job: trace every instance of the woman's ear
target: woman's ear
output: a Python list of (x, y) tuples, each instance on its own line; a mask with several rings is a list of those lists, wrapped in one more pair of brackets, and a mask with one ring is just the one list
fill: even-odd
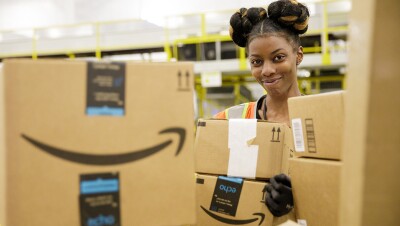
[(303, 47), (301, 46), (300, 45), (296, 53), (297, 54), (296, 61), (296, 65), (298, 65), (302, 62), (303, 58)]

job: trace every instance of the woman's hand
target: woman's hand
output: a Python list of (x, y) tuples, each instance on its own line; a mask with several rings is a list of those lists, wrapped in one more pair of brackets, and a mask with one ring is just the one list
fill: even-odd
[(293, 198), (290, 178), (284, 174), (279, 174), (270, 179), (270, 184), (266, 185), (264, 189), (267, 193), (266, 195), (265, 202), (267, 206), (270, 211), (274, 216), (279, 217), (288, 213), (293, 209)]

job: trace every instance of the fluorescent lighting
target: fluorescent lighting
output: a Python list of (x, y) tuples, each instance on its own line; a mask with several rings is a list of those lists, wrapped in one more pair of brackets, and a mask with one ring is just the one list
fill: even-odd
[(303, 69), (299, 69), (297, 73), (298, 77), (307, 77), (305, 78), (310, 77), (311, 74), (310, 71)]
[(52, 29), (47, 29), (46, 34), (46, 36), (52, 39), (60, 38), (62, 35), (62, 33), (60, 29), (54, 28), (50, 28)]

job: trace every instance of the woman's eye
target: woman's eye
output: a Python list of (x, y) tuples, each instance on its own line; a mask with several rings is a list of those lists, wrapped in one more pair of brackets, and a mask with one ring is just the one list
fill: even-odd
[(252, 64), (250, 65), (256, 66), (260, 65), (262, 63), (261, 60), (257, 59), (252, 59), (250, 63)]
[(285, 58), (285, 56), (283, 55), (278, 55), (276, 56), (275, 56), (273, 60), (276, 62), (280, 62), (284, 60)]

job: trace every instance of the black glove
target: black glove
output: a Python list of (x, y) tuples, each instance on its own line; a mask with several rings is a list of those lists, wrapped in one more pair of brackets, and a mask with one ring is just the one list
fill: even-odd
[(293, 198), (290, 178), (284, 174), (279, 174), (270, 179), (270, 184), (266, 185), (263, 192), (267, 192), (265, 197), (265, 202), (267, 206), (270, 211), (274, 216), (279, 217), (286, 214), (290, 212), (293, 207)]

